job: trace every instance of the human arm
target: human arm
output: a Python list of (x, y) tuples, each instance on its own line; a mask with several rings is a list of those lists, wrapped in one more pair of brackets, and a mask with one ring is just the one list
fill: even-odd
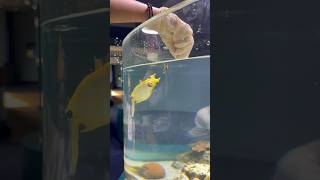
[[(179, 59), (183, 59), (188, 58), (194, 44), (193, 31), (190, 25), (181, 20), (177, 15), (173, 13), (168, 14), (164, 15), (145, 26), (158, 32), (162, 40), (167, 47), (174, 58)], [(110, 0), (110, 22), (113, 23), (140, 23), (148, 20), (147, 11), (148, 5), (134, 0)], [(161, 8), (157, 8), (153, 7), (153, 15), (156, 15), (162, 12), (165, 12), (168, 8), (163, 7)]]
[[(110, 0), (110, 22), (111, 24), (118, 23), (140, 23), (146, 21), (148, 18), (146, 12), (148, 5), (135, 0)], [(160, 9), (155, 7), (153, 7), (153, 14), (156, 15), (160, 13)]]

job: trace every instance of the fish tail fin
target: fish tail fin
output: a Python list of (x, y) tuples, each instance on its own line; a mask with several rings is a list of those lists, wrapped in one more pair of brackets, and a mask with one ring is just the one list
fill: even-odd
[(72, 153), (72, 162), (71, 166), (72, 170), (72, 175), (74, 175), (76, 171), (78, 159), (79, 143), (79, 125), (77, 120), (75, 119), (76, 120), (72, 121), (72, 130), (71, 135), (72, 133), (71, 141), (72, 145), (71, 149)]

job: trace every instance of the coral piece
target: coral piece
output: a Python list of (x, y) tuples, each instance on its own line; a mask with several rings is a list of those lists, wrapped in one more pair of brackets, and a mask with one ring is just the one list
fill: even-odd
[(209, 150), (205, 151), (202, 155), (202, 157), (199, 161), (199, 163), (203, 163), (210, 164), (210, 151)]
[(210, 143), (206, 141), (198, 141), (197, 143), (192, 146), (192, 151), (198, 152), (202, 152), (206, 151), (210, 149)]
[(185, 152), (187, 153), (180, 154), (177, 156), (177, 160), (185, 163), (196, 163), (200, 161), (203, 157), (201, 156), (203, 156), (203, 152), (199, 153), (197, 152), (191, 151), (189, 152)]
[(185, 166), (182, 170), (182, 172), (184, 172), (187, 176), (192, 177), (200, 177), (202, 180), (210, 171), (210, 166), (208, 164), (204, 164), (197, 163), (193, 164), (189, 164)]
[(181, 162), (177, 161), (174, 161), (171, 166), (176, 169), (177, 169), (181, 170), (184, 166), (185, 164)]
[(206, 141), (199, 141), (192, 146), (192, 151), (186, 152), (178, 155), (177, 158), (178, 161), (186, 163), (200, 163), (209, 164), (210, 162), (210, 143)]
[(210, 172), (205, 178), (204, 180), (210, 180)]
[(189, 177), (182, 173), (178, 175), (175, 179), (176, 180), (190, 180)]
[(160, 164), (156, 163), (146, 163), (148, 164), (144, 164), (141, 168), (139, 172), (139, 174), (145, 178), (150, 179), (160, 179), (164, 177), (165, 175), (165, 170)]
[(177, 160), (185, 163), (190, 162), (195, 160), (194, 155), (195, 154), (191, 151), (192, 152), (187, 152), (177, 155)]
[(181, 171), (181, 172), (176, 179), (179, 180), (183, 179), (186, 175), (189, 179), (196, 180), (203, 180), (210, 179), (210, 165), (206, 164), (194, 163), (189, 163), (191, 164), (187, 164)]

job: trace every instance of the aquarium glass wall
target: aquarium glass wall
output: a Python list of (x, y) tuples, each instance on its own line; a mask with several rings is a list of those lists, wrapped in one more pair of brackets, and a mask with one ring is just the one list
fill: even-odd
[[(152, 18), (135, 29), (123, 40), (123, 79), (124, 101), (124, 143), (125, 175), (127, 179), (195, 179), (210, 179), (210, 53), (210, 0), (187, 0), (175, 5), (163, 13)], [(173, 13), (192, 27), (194, 44), (188, 58), (174, 57), (158, 31), (153, 31), (151, 27)]]
[(90, 1), (60, 0), (43, 0), (40, 5), (41, 55), (41, 65), (43, 120), (43, 144), (44, 174), (43, 179), (48, 180), (67, 180), (108, 179), (108, 130), (107, 126), (109, 101), (109, 73), (108, 56), (107, 52), (108, 48), (107, 43), (108, 32), (107, 25), (107, 2), (98, 0)]

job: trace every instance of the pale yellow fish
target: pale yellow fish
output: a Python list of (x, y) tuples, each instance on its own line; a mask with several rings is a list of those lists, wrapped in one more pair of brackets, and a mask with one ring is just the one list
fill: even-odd
[[(72, 138), (71, 136), (72, 146), (71, 150), (72, 152), (72, 175), (76, 172), (78, 158), (79, 144), (79, 132), (88, 132), (107, 124), (108, 117), (107, 114), (107, 109), (109, 102), (107, 101), (108, 93), (109, 79), (109, 64), (104, 65), (92, 73), (88, 75), (80, 82), (71, 98), (65, 112), (72, 111)], [(84, 128), (80, 130), (80, 126)]]
[(133, 117), (135, 109), (135, 104), (137, 104), (147, 100), (151, 96), (153, 92), (155, 87), (156, 87), (160, 80), (160, 78), (156, 78), (156, 74), (152, 74), (154, 75), (151, 75), (146, 79), (142, 81), (143, 80), (140, 80), (138, 85), (136, 85), (131, 94), (131, 111)]

